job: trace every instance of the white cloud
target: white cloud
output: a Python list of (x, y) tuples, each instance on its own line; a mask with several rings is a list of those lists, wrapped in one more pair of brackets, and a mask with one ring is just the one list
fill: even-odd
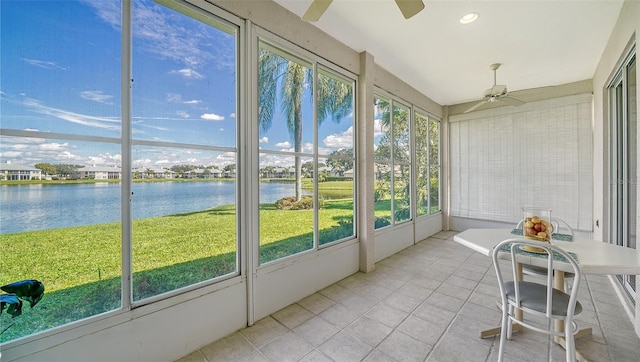
[(79, 94), (81, 98), (89, 100), (107, 104), (111, 104), (113, 103), (109, 101), (114, 97), (111, 95), (104, 94), (102, 91), (83, 91)]
[(65, 120), (69, 122), (95, 128), (119, 131), (121, 127), (119, 118), (99, 117), (82, 114), (68, 111), (43, 105), (41, 102), (33, 99), (26, 99), (23, 104), (34, 112), (46, 115)]
[(330, 148), (354, 148), (353, 141), (353, 126), (350, 126), (348, 129), (341, 133), (327, 136), (323, 141), (326, 146)]
[[(133, 35), (139, 42), (140, 49), (161, 59), (168, 59), (192, 68), (201, 69), (206, 66), (221, 69), (235, 69), (235, 56), (233, 36), (223, 32), (204, 26), (198, 27), (190, 26), (185, 22), (191, 22), (195, 20), (176, 16), (176, 14), (162, 6), (150, 2), (132, 1), (133, 11)], [(106, 1), (82, 0), (85, 4), (93, 8), (100, 19), (120, 32), (121, 14), (120, 1)], [(213, 48), (211, 44), (217, 44)]]
[(31, 65), (34, 66), (46, 69), (50, 69), (67, 70), (68, 68), (61, 66), (54, 62), (32, 59), (22, 58), (22, 60)]
[(16, 163), (26, 165), (33, 165), (40, 162), (59, 163), (68, 163), (84, 165), (121, 165), (121, 154), (105, 152), (90, 155), (88, 150), (73, 144), (73, 142), (51, 142), (40, 139), (30, 139), (18, 137), (2, 137), (0, 144), (2, 151), (0, 155), (3, 159), (11, 159)]
[(9, 151), (5, 152), (0, 152), (0, 157), (7, 159), (16, 158), (18, 158), (22, 156), (23, 154), (23, 152), (15, 151)]
[(96, 11), (98, 16), (105, 22), (110, 25), (114, 28), (119, 30), (121, 23), (121, 16), (120, 3), (113, 1), (102, 1), (82, 0), (85, 4), (93, 7)]
[(385, 134), (385, 128), (382, 123), (382, 120), (378, 119), (374, 119), (374, 137), (376, 137), (381, 136)]
[(93, 156), (89, 156), (85, 163), (95, 165), (106, 165), (104, 166), (113, 165), (117, 165), (121, 164), (121, 158), (119, 154), (113, 155), (109, 153), (104, 153), (106, 154), (101, 154)]
[(194, 69), (185, 68), (175, 71), (170, 72), (173, 74), (179, 74), (186, 78), (193, 79), (200, 79), (205, 77)]
[(216, 159), (219, 165), (223, 165), (234, 164), (236, 161), (236, 156), (235, 152), (226, 152), (217, 156)]
[(174, 103), (178, 103), (182, 102), (182, 97), (180, 94), (174, 93), (166, 93), (166, 101)]
[(46, 151), (57, 151), (66, 150), (70, 144), (66, 143), (57, 143), (53, 142), (55, 143), (47, 143), (43, 144), (39, 147), (39, 150)]
[(313, 143), (309, 143), (311, 142), (303, 144), (302, 149), (303, 152), (312, 153), (314, 151), (313, 147)]
[(201, 100), (192, 100), (184, 101), (181, 95), (177, 93), (166, 93), (166, 97), (165, 98), (167, 102), (185, 104), (191, 105), (195, 105), (201, 103)]
[[(0, 136), (0, 147), (6, 147), (11, 144), (41, 144), (46, 142), (45, 138), (19, 137), (4, 137)], [(28, 129), (27, 127), (26, 131), (38, 131), (34, 129)]]
[(259, 143), (268, 143), (269, 141), (268, 137), (265, 136), (259, 139)]
[(262, 168), (268, 166), (276, 166), (289, 167), (294, 165), (295, 160), (293, 156), (287, 156), (272, 154), (263, 154), (260, 158), (260, 163), (259, 167)]
[(205, 113), (200, 116), (201, 119), (205, 120), (216, 121), (220, 121), (224, 120), (224, 116), (219, 115), (212, 113)]
[(177, 111), (176, 114), (182, 118), (186, 119), (190, 118), (190, 115), (185, 111)]
[(236, 114), (235, 113), (231, 113), (229, 116), (230, 118), (235, 119), (236, 118)]
[(223, 128), (219, 128), (218, 131), (223, 132), (224, 132), (225, 129)]
[(152, 160), (148, 158), (144, 158), (146, 159), (137, 159), (132, 161), (133, 168), (141, 168), (151, 164), (152, 162)]
[(275, 146), (280, 148), (284, 148), (288, 149), (291, 148), (291, 143), (287, 141), (283, 142), (279, 142), (278, 144), (277, 142)]

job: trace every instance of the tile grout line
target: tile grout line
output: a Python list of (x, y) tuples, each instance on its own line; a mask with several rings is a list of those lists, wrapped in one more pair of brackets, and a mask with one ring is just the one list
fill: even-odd
[[(456, 313), (455, 317), (451, 320), (438, 339), (434, 346), (425, 359), (426, 362), (435, 350), (437, 346), (441, 343), (443, 338), (449, 331), (453, 322), (457, 319), (462, 309), (461, 307)], [(481, 281), (487, 274), (491, 268), (487, 268), (483, 274), (481, 279), (477, 281), (475, 286), (472, 290), (468, 297), (464, 300), (463, 307), (468, 303), (470, 303), (469, 299), (470, 299), (472, 294), (477, 290)], [(495, 342), (495, 335), (490, 346), (486, 361), (487, 361), (491, 355), (492, 350)], [(463, 261), (466, 262), (475, 254), (471, 254)], [(447, 238), (444, 242), (449, 241), (454, 242), (453, 238)], [(455, 271), (459, 270), (464, 263), (461, 263), (455, 270)]]

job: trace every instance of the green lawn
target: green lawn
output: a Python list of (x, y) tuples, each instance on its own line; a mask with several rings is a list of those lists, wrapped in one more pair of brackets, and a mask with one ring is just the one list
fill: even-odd
[[(115, 309), (120, 306), (121, 244), (121, 223), (103, 224), (0, 235), (1, 264), (0, 285), (24, 279), (38, 279), (46, 285), (45, 297), (33, 310), (25, 306), (23, 314), (15, 319), (17, 323), (0, 337), (1, 342)], [(135, 301), (236, 271), (235, 206), (223, 206), (204, 211), (137, 220), (133, 222), (133, 290)], [(288, 211), (278, 210), (272, 205), (264, 204), (260, 211), (260, 259), (263, 263), (312, 248), (313, 214), (311, 210)], [(320, 244), (352, 235), (353, 199), (325, 201), (319, 212)], [(10, 321), (10, 317), (4, 312), (0, 320), (4, 328)]]

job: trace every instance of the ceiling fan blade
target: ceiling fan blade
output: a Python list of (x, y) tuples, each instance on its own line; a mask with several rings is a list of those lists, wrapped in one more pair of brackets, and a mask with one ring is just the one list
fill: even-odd
[(309, 22), (317, 22), (327, 9), (333, 0), (313, 0), (313, 1), (305, 13), (302, 17), (302, 20)]
[(506, 96), (504, 97), (500, 97), (499, 100), (509, 105), (516, 106), (520, 106), (527, 103), (518, 99)]
[(398, 7), (402, 13), (405, 19), (409, 19), (418, 13), (425, 8), (425, 6), (422, 0), (395, 0)]
[(488, 102), (488, 100), (484, 100), (482, 101), (481, 101), (476, 104), (463, 112), (463, 113), (467, 113), (471, 112)]

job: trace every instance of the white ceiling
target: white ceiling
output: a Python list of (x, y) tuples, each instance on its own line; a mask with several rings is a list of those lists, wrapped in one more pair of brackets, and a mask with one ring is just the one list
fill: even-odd
[[(506, 84), (511, 91), (563, 84), (592, 78), (621, 9), (624, 0), (581, 0), (561, 1), (557, 0), (465, 1), (423, 0), (427, 7), (411, 19), (404, 19), (393, 0), (335, 0), (315, 26), (357, 51), (367, 51), (373, 55), (375, 62), (441, 105), (451, 105), (481, 99), (484, 90), (493, 86), (493, 74), (488, 65), (494, 63), (503, 63), (497, 74), (497, 84)], [(312, 0), (273, 0), (301, 17)], [(468, 25), (459, 24), (459, 18), (470, 12), (479, 13), (478, 21)]]

